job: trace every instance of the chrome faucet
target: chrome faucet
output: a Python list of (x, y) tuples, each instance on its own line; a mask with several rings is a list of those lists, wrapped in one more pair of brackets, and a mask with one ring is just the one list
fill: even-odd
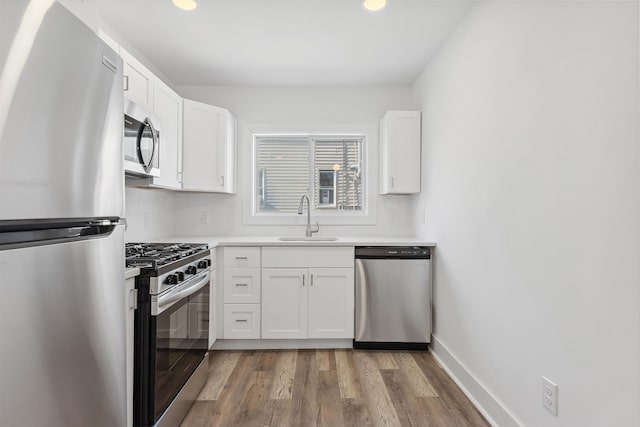
[(320, 223), (316, 222), (315, 231), (312, 227), (310, 221), (310, 200), (307, 195), (303, 195), (300, 200), (298, 212), (299, 216), (303, 214), (304, 204), (305, 198), (307, 203), (307, 217), (306, 232), (305, 237), (312, 237), (313, 233), (317, 233), (319, 230), (319, 224)]

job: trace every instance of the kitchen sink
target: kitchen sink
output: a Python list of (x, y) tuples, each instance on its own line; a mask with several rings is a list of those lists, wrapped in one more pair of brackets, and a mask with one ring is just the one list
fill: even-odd
[(311, 236), (313, 237), (295, 236), (286, 237), (281, 237), (277, 239), (280, 241), (331, 241), (335, 241), (339, 239), (335, 237)]

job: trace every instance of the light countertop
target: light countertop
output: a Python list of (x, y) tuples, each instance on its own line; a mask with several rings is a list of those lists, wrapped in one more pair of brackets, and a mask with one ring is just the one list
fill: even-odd
[(336, 240), (332, 241), (280, 241), (278, 236), (244, 236), (240, 237), (236, 236), (172, 236), (153, 240), (157, 242), (180, 243), (207, 243), (212, 248), (220, 246), (422, 246), (435, 247), (436, 243), (412, 237), (340, 237)]
[(125, 280), (138, 276), (140, 273), (140, 269), (138, 268), (126, 268), (125, 271)]

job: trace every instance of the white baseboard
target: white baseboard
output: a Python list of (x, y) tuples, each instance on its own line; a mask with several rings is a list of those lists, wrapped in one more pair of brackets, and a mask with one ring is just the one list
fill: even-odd
[(212, 350), (266, 350), (289, 349), (326, 349), (349, 348), (353, 348), (353, 339), (303, 339), (295, 340), (273, 339), (257, 339), (253, 340), (229, 339), (216, 340)]
[(487, 388), (471, 374), (452, 352), (439, 340), (437, 336), (432, 335), (432, 341), (430, 345), (430, 350), (436, 360), (460, 388), (493, 427), (521, 427), (523, 426)]

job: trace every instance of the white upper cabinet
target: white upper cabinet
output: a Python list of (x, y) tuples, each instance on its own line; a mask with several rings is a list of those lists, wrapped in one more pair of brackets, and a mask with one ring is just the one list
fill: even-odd
[(159, 155), (160, 169), (160, 177), (154, 177), (151, 185), (171, 189), (181, 189), (182, 159), (182, 98), (168, 86), (160, 80), (156, 78), (154, 82), (154, 93), (153, 100), (154, 104), (153, 113), (161, 120), (160, 149)]
[(419, 111), (388, 111), (382, 119), (380, 125), (380, 194), (408, 194), (420, 192), (421, 144), (421, 115)]
[(124, 48), (120, 47), (120, 55), (123, 60), (123, 80), (124, 96), (128, 99), (150, 111), (154, 111), (154, 105), (153, 101), (154, 89), (153, 89), (155, 77), (153, 73), (128, 52)]
[(183, 103), (183, 176), (182, 189), (190, 191), (215, 192), (235, 194), (236, 182), (236, 143), (235, 132), (236, 124), (235, 119), (228, 110), (194, 101), (185, 99)]

